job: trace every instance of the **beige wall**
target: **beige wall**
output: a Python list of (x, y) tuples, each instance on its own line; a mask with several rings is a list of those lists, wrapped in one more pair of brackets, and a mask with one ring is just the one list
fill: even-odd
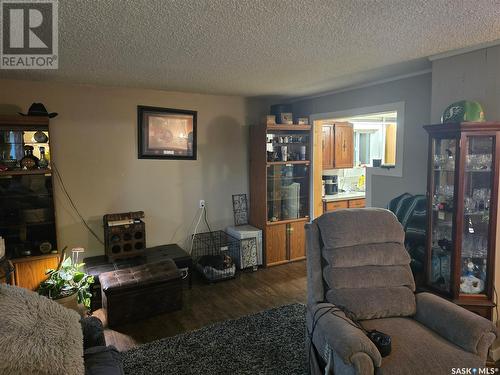
[[(248, 168), (247, 141), (248, 125), (260, 117), (262, 106), (257, 102), (240, 97), (193, 94), (152, 90), (114, 88), (21, 81), (0, 80), (0, 109), (12, 104), (26, 110), (32, 102), (43, 102), (50, 111), (58, 112), (59, 116), (51, 121), (51, 153), (62, 175), (65, 184), (72, 198), (84, 217), (102, 238), (102, 214), (144, 209), (146, 216), (147, 245), (151, 246), (175, 242), (182, 244), (188, 234), (194, 217), (197, 212), (200, 198), (206, 200), (211, 229), (220, 229), (233, 223), (231, 194), (248, 193)], [(198, 110), (198, 161), (141, 160), (137, 159), (137, 105), (143, 105)], [(91, 255), (103, 254), (103, 247), (87, 231), (72, 210), (59, 185), (55, 182), (55, 199), (59, 247), (66, 246), (84, 246)]]

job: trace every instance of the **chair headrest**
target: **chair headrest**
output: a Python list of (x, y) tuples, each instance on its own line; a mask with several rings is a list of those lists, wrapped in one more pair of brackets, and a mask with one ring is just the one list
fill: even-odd
[(325, 247), (332, 249), (358, 245), (384, 243), (398, 243), (403, 245), (405, 236), (404, 231), (401, 225), (394, 214), (389, 210), (378, 208), (363, 208), (359, 209), (344, 209), (324, 214), (315, 220), (320, 230), (322, 240)]

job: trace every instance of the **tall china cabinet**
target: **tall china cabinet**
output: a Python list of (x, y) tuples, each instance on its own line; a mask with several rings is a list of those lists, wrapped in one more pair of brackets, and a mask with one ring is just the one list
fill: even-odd
[(429, 134), (428, 184), (427, 269), (426, 276), (427, 286), (433, 291), (446, 296), (465, 308), (491, 320), (495, 300), (494, 281), (496, 238), (500, 157), (500, 122), (461, 122), (424, 126)]
[(12, 281), (15, 285), (33, 290), (37, 289), (40, 282), (46, 279), (45, 271), (50, 268), (57, 268), (59, 261), (59, 257), (57, 243), (52, 178), (51, 151), (52, 143), (49, 130), (49, 119), (45, 117), (12, 115), (0, 115), (0, 236), (5, 240), (6, 256), (12, 263), (14, 267), (14, 276)]
[(310, 216), (310, 191), (311, 125), (268, 125), (264, 124), (250, 127), (250, 141), (251, 145), (250, 166), (250, 223), (263, 231), (264, 262), (266, 266), (278, 265), (292, 261), (305, 259), (305, 231), (304, 226)]

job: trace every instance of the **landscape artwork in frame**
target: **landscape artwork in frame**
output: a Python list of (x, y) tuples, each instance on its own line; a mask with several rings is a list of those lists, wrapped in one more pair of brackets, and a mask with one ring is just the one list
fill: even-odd
[(173, 159), (196, 160), (197, 156), (196, 138), (197, 130), (197, 111), (195, 111), (143, 106), (138, 106), (138, 158), (143, 159)]

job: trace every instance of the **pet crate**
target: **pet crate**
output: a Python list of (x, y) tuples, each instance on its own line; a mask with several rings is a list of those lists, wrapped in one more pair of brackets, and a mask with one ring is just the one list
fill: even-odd
[(203, 277), (206, 281), (211, 282), (226, 280), (234, 277), (236, 273), (236, 266), (233, 258), (236, 253), (239, 257), (240, 245), (240, 240), (222, 231), (214, 231), (212, 232), (200, 233), (196, 234), (193, 241), (192, 256), (195, 268)]

